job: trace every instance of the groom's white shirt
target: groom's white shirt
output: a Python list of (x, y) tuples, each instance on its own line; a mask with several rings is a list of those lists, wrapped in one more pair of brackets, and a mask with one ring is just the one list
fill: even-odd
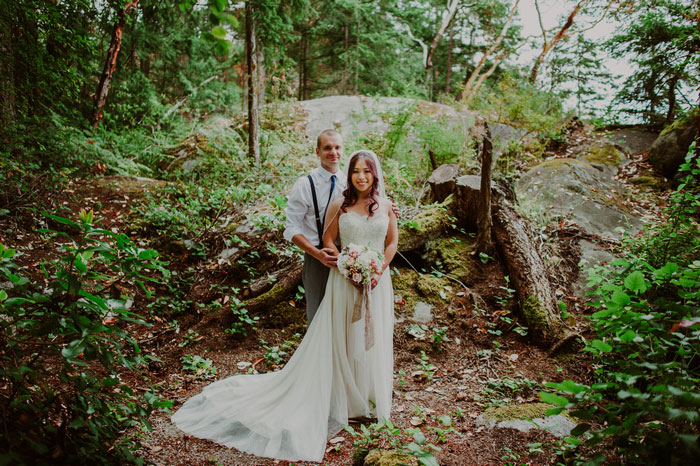
[[(286, 210), (286, 224), (283, 237), (290, 242), (296, 234), (302, 234), (315, 246), (318, 242), (318, 237), (313, 200), (309, 181), (305, 175), (296, 181), (289, 194)], [(323, 221), (323, 214), (326, 209), (331, 185), (331, 178), (333, 174), (321, 167), (317, 167), (310, 174), (314, 183), (315, 187), (321, 221)], [(346, 175), (339, 169), (336, 173), (336, 183), (331, 199), (335, 199), (342, 196), (342, 192), (346, 189), (347, 182)]]

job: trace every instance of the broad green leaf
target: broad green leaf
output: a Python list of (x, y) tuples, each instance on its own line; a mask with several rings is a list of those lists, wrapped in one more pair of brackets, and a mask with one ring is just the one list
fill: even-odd
[(150, 260), (155, 258), (158, 256), (158, 252), (152, 249), (147, 249), (149, 250), (144, 250), (139, 253), (138, 258), (140, 260)]
[(542, 402), (551, 404), (557, 406), (564, 407), (569, 404), (569, 400), (562, 396), (553, 393), (545, 392), (540, 392), (539, 395)]
[(671, 276), (678, 271), (678, 265), (674, 263), (668, 262), (663, 267), (655, 271), (655, 275), (660, 278), (667, 278)]
[(614, 313), (614, 310), (607, 308), (609, 309), (604, 309), (593, 314), (591, 316), (595, 319), (603, 319)]
[(63, 347), (62, 353), (63, 357), (70, 360), (76, 358), (80, 354), (84, 352), (85, 346), (83, 339), (73, 341), (64, 348)]
[(4, 290), (0, 290), (0, 302), (6, 300), (8, 296), (6, 291)]
[(81, 226), (77, 223), (65, 218), (49, 214), (45, 212), (41, 213), (46, 217), (50, 218), (59, 223), (65, 224), (74, 227), (78, 230)]
[(217, 38), (215, 47), (216, 53), (223, 56), (228, 54), (230, 52), (231, 48), (231, 42), (227, 40), (223, 39), (218, 39)]
[(566, 380), (558, 384), (556, 384), (558, 389), (566, 392), (576, 394), (581, 392), (587, 389), (588, 387), (584, 385), (576, 383), (571, 380)]
[(223, 27), (219, 26), (214, 26), (216, 27), (212, 28), (211, 33), (215, 38), (220, 39), (225, 39), (227, 34), (226, 30)]
[(630, 297), (624, 292), (622, 291), (615, 291), (611, 297), (611, 300), (616, 304), (617, 304), (622, 307), (627, 306), (631, 301)]
[(418, 429), (415, 433), (414, 431), (413, 437), (416, 443), (420, 445), (424, 444), (426, 442), (426, 438), (423, 433), (419, 430)]
[(636, 293), (643, 293), (648, 288), (647, 283), (644, 277), (643, 273), (637, 270), (633, 272), (625, 278), (624, 283), (626, 288)]
[(636, 332), (630, 329), (628, 329), (620, 335), (619, 336), (620, 341), (623, 342), (630, 342), (634, 340), (637, 336)]
[(607, 353), (607, 352), (611, 352), (613, 348), (612, 346), (600, 340), (593, 340), (590, 344), (592, 347), (598, 349), (599, 351)]
[(87, 267), (83, 261), (80, 255), (76, 255), (76, 256), (73, 263), (77, 270), (81, 272), (82, 273), (86, 273), (87, 271)]
[(559, 414), (567, 409), (563, 407), (557, 407), (555, 408), (550, 408), (545, 412), (545, 416), (551, 416)]

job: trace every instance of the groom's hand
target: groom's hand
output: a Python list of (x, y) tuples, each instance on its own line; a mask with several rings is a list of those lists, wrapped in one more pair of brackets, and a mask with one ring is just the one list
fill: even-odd
[(322, 248), (324, 249), (319, 249), (319, 253), (317, 259), (325, 266), (329, 268), (337, 268), (337, 255), (335, 251), (331, 248)]
[(397, 219), (399, 218), (399, 209), (396, 203), (392, 202), (392, 204), (391, 208), (394, 214)]

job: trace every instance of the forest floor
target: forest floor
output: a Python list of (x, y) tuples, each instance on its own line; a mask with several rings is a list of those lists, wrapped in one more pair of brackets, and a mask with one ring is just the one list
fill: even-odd
[[(508, 428), (488, 428), (477, 422), (487, 408), (540, 401), (538, 395), (546, 382), (558, 382), (569, 379), (586, 384), (592, 369), (585, 353), (569, 354), (564, 357), (552, 356), (529, 337), (516, 333), (518, 320), (503, 269), (497, 258), (483, 262), (476, 255), (465, 257), (475, 272), (468, 286), (485, 300), (486, 308), (478, 310), (464, 297), (459, 285), (445, 288), (442, 302), (433, 306), (433, 319), (421, 335), (399, 302), (394, 335), (395, 370), (392, 421), (401, 431), (418, 426), (431, 442), (441, 449), (433, 454), (441, 466), (527, 464), (535, 465), (556, 464), (559, 439), (539, 429), (523, 432)], [(197, 306), (212, 303), (212, 290), (230, 280), (216, 265), (215, 257), (207, 262), (194, 264), (198, 272), (187, 296), (188, 310), (173, 316), (157, 315), (145, 307), (145, 297), (137, 295), (134, 306), (152, 325), (148, 327), (134, 325), (130, 330), (144, 353), (159, 359), (145, 367), (142, 373), (123, 372), (122, 379), (138, 391), (147, 391), (150, 383), (160, 396), (174, 402), (173, 412), (187, 399), (215, 380), (239, 373), (276, 370), (280, 368), (265, 360), (266, 349), (259, 343), (262, 338), (269, 347), (291, 341), (298, 345), (300, 337), (293, 335), (304, 329), (303, 298), (290, 302), (300, 321), (281, 327), (271, 314), (260, 312), (256, 328), (243, 337), (226, 334), (232, 319), (225, 300), (218, 306)], [(139, 452), (149, 465), (260, 465), (317, 464), (263, 459), (183, 434), (170, 422), (168, 413), (158, 412), (151, 415), (152, 431), (132, 431), (128, 434), (138, 437), (144, 446)], [(93, 209), (101, 219), (99, 226), (136, 236), (138, 231), (131, 231), (133, 195), (91, 180), (74, 180), (49, 202), (59, 211), (76, 212), (82, 208)], [(56, 249), (33, 230), (34, 221), (0, 218), (0, 243), (22, 245), (18, 264), (39, 274), (42, 260), (56, 256)], [(342, 431), (328, 446), (322, 465), (336, 466), (353, 464), (353, 436)], [(210, 359), (219, 372), (198, 374), (183, 369), (183, 359), (188, 354)], [(171, 254), (169, 268), (182, 271), (192, 265), (192, 256)], [(569, 324), (584, 337), (588, 337), (584, 311)], [(584, 309), (583, 303), (566, 290), (564, 300), (570, 308)], [(445, 415), (451, 416), (454, 430), (448, 429), (438, 421)], [(394, 267), (399, 274), (409, 270), (405, 261)], [(569, 262), (577, 264), (576, 250), (569, 250)], [(570, 239), (562, 229), (560, 244), (565, 246)], [(139, 234), (143, 241), (158, 242), (159, 238), (145, 238)], [(644, 169), (643, 155), (635, 163)], [(442, 437), (437, 429), (448, 430)], [(401, 434), (405, 444), (410, 436)], [(46, 223), (37, 215), (37, 224)], [(269, 238), (259, 237), (261, 243)]]

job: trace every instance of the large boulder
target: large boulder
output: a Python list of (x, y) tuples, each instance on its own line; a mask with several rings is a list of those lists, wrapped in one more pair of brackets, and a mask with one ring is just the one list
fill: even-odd
[(678, 120), (664, 130), (654, 142), (650, 149), (649, 157), (649, 161), (657, 172), (670, 179), (674, 177), (680, 166), (684, 161), (690, 145), (694, 139), (700, 135), (700, 115), (694, 115), (684, 119)]
[(624, 128), (606, 132), (605, 139), (610, 143), (615, 145), (630, 155), (634, 155), (649, 149), (658, 136), (658, 133), (634, 128)]
[(299, 102), (306, 113), (306, 133), (309, 138), (314, 139), (325, 129), (335, 129), (342, 133), (346, 142), (355, 140), (367, 134), (376, 133), (385, 134), (390, 128), (389, 122), (383, 117), (390, 113), (397, 113), (410, 108), (414, 108), (421, 113), (436, 118), (445, 117), (449, 119), (457, 119), (461, 116), (452, 106), (406, 98), (392, 97), (332, 96)]
[(547, 219), (558, 217), (568, 218), (577, 224), (585, 232), (605, 238), (620, 239), (619, 227), (634, 234), (641, 226), (640, 220), (625, 207), (623, 193), (625, 188), (612, 178), (606, 170), (601, 170), (585, 161), (569, 158), (548, 160), (535, 167), (521, 177), (516, 186), (516, 191), (523, 207), (537, 216)]

